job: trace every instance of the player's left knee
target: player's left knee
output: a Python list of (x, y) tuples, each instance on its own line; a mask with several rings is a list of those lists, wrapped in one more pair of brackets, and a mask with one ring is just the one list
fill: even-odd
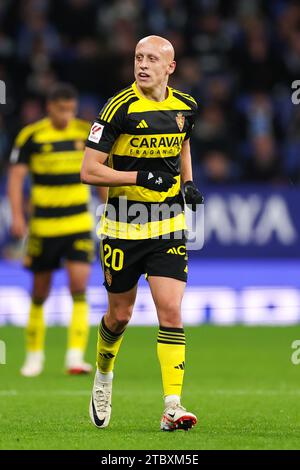
[(169, 304), (165, 304), (160, 308), (158, 308), (158, 314), (160, 319), (160, 323), (167, 327), (177, 327), (177, 325), (181, 323), (181, 312), (180, 307), (176, 302), (175, 304), (170, 302)]

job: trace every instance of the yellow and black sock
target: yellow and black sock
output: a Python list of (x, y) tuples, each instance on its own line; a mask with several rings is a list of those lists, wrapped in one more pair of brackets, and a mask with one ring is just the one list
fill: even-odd
[(44, 319), (43, 304), (44, 300), (36, 299), (32, 299), (31, 304), (27, 326), (25, 332), (26, 352), (36, 352), (44, 350), (45, 334), (45, 324)]
[(100, 324), (98, 332), (97, 353), (97, 367), (100, 372), (105, 374), (113, 371), (115, 360), (122, 342), (125, 329), (120, 333), (114, 333), (109, 330), (105, 324), (104, 317), (103, 317)]
[(87, 345), (88, 339), (89, 330), (88, 311), (88, 305), (86, 299), (85, 293), (78, 293), (72, 295), (73, 301), (73, 307), (71, 321), (68, 332), (68, 349), (74, 349), (82, 351), (84, 353)]
[(183, 328), (172, 328), (160, 326), (157, 341), (157, 352), (161, 368), (163, 386), (164, 396), (173, 395), (181, 396), (184, 375), (185, 361), (185, 336)]

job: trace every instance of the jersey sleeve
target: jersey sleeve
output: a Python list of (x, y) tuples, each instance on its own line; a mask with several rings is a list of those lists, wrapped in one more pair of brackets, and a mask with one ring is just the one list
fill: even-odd
[[(102, 118), (102, 109), (97, 118), (91, 126), (89, 135), (86, 142), (86, 146), (102, 152), (109, 153), (116, 140), (123, 131), (124, 127), (124, 121), (126, 114), (126, 110), (124, 106), (117, 110), (109, 120)], [(103, 109), (107, 106), (106, 104)]]
[(13, 148), (10, 155), (10, 164), (25, 164), (29, 165), (30, 161), (30, 157), (32, 152), (32, 133), (25, 127), (20, 131), (15, 140)]
[(188, 125), (186, 133), (185, 138), (184, 140), (188, 140), (191, 136), (194, 126), (197, 114), (198, 107), (196, 103), (194, 105), (193, 103), (192, 111), (190, 115), (187, 119), (188, 119)]

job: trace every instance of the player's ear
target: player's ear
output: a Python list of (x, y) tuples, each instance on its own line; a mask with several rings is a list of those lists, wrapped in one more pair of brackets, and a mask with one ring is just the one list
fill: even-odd
[(173, 74), (176, 68), (176, 61), (174, 60), (169, 64), (168, 71), (169, 75)]

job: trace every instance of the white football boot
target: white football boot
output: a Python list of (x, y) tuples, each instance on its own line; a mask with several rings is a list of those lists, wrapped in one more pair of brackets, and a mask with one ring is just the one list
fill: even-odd
[(193, 413), (187, 412), (185, 408), (181, 406), (178, 402), (174, 401), (174, 402), (169, 403), (164, 411), (161, 421), (160, 425), (160, 429), (164, 431), (173, 431), (181, 429), (187, 431), (197, 424), (197, 418)]
[(66, 359), (65, 363), (66, 371), (68, 374), (73, 375), (88, 374), (92, 372), (93, 368), (91, 364), (84, 362), (83, 356), (83, 352), (81, 350), (75, 349), (69, 349), (66, 355)]
[(96, 371), (94, 383), (90, 402), (89, 411), (90, 417), (92, 422), (96, 427), (100, 428), (104, 428), (108, 426), (110, 420), (111, 412), (112, 386), (112, 380), (106, 382), (102, 381), (99, 376), (99, 372)]
[(26, 356), (25, 361), (20, 371), (23, 376), (28, 377), (34, 377), (40, 375), (43, 370), (44, 362), (44, 354), (41, 350), (36, 352), (27, 352)]

